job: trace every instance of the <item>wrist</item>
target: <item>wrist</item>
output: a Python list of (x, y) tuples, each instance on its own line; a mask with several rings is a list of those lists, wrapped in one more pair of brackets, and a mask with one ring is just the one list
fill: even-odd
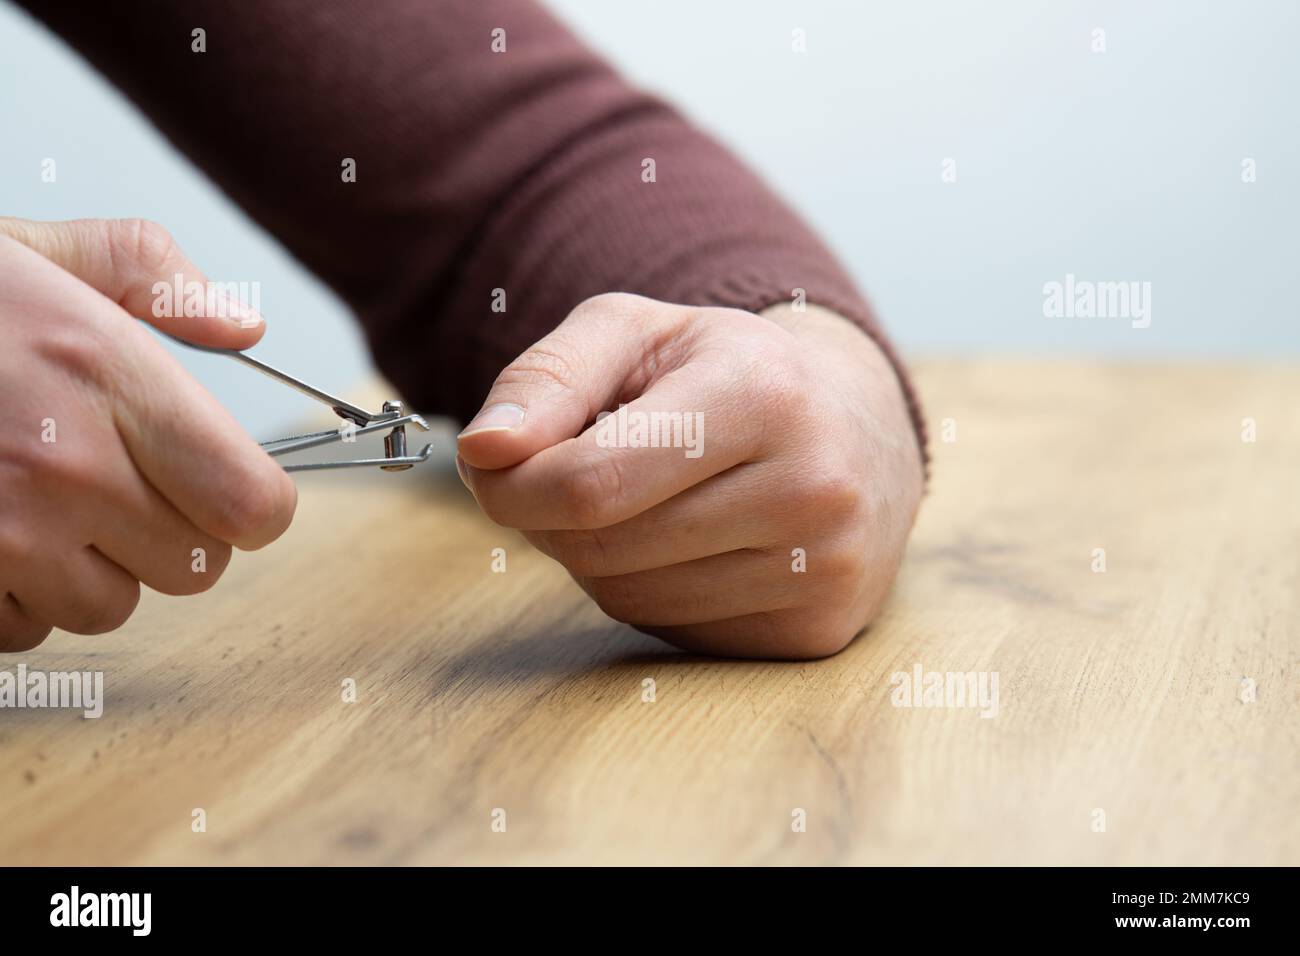
[(831, 309), (812, 304), (797, 309), (790, 303), (782, 302), (764, 309), (759, 314), (778, 325), (813, 349), (852, 356), (859, 369), (864, 362), (874, 376), (888, 371), (888, 376), (896, 379), (896, 374), (877, 342), (855, 323)]
[(859, 397), (861, 405), (888, 426), (891, 432), (909, 440), (899, 442), (901, 454), (909, 460), (919, 481), (924, 479), (920, 436), (911, 414), (900, 372), (878, 343), (859, 325), (835, 311), (809, 303), (799, 311), (790, 303), (782, 302), (764, 309), (758, 314), (781, 327), (805, 344), (807, 350), (817, 358), (819, 370), (832, 379), (838, 390)]

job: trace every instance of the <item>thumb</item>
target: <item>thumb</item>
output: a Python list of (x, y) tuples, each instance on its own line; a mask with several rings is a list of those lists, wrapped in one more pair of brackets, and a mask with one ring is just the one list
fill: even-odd
[(252, 347), (262, 336), (266, 323), (260, 314), (216, 284), (210, 284), (204, 275), (186, 258), (166, 228), (144, 219), (43, 222), (0, 217), (0, 234), (20, 242), (100, 292), (130, 314), (171, 335), (197, 345), (240, 350)]
[(651, 384), (651, 375), (666, 373), (672, 349), (667, 345), (688, 320), (693, 310), (624, 293), (610, 293), (585, 300), (554, 330), (514, 360), (498, 375), (480, 411), (458, 436), (459, 457), (473, 468), (496, 469), (512, 466), (557, 443), (579, 435), (601, 410), (608, 410), (616, 400), (630, 401)]

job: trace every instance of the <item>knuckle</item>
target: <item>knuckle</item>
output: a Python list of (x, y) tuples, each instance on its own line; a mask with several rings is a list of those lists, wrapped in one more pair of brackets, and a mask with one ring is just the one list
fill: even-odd
[(602, 612), (613, 619), (627, 624), (649, 623), (644, 614), (645, 604), (634, 584), (625, 576), (585, 579), (582, 584)]
[(833, 515), (847, 517), (858, 515), (865, 506), (867, 497), (865, 483), (862, 477), (842, 471), (833, 472), (827, 474), (817, 491), (823, 509)]
[(563, 340), (553, 336), (530, 347), (500, 373), (494, 383), (493, 390), (512, 390), (518, 387), (534, 388), (541, 387), (567, 389), (579, 380), (574, 361), (571, 357), (572, 350), (566, 347)]
[(766, 396), (770, 413), (779, 421), (800, 423), (817, 422), (821, 420), (821, 410), (810, 378), (801, 375), (796, 369), (775, 362), (766, 366), (766, 371), (757, 371), (751, 367), (748, 377), (751, 382), (761, 382)]
[(138, 582), (132, 581), (115, 587), (111, 596), (101, 600), (73, 599), (68, 612), (69, 618), (65, 628), (76, 633), (90, 635), (106, 633), (120, 628), (134, 612), (140, 599), (140, 586)]
[(93, 389), (104, 387), (105, 383), (111, 380), (114, 363), (110, 360), (118, 351), (118, 342), (113, 337), (113, 329), (104, 323), (88, 322), (80, 315), (60, 315), (60, 322), (49, 323), (41, 329), (34, 342), (35, 355), (79, 383), (85, 383)]
[(213, 532), (223, 541), (246, 547), (260, 547), (280, 536), (290, 523), (296, 506), (296, 489), (286, 474), (268, 459), (266, 465), (245, 468), (222, 498), (222, 504), (215, 518)]
[(15, 569), (20, 569), (26, 566), (40, 553), (41, 538), (28, 523), (16, 520), (0, 521), (0, 567)]
[(6, 492), (0, 499), (0, 535), (8, 523), (20, 521), (24, 512), (30, 510), (31, 504), (39, 495), (42, 489), (48, 487), (47, 471), (51, 464), (50, 446), (32, 440), (6, 443), (0, 450), (0, 484)]
[(0, 584), (0, 653), (23, 652), (39, 646), (52, 631), (52, 625), (32, 619), (20, 606), (15, 598)]
[(50, 449), (59, 448), (58, 452), (43, 457), (34, 476), (49, 483), (54, 488), (80, 495), (97, 494), (105, 481), (103, 464), (87, 453), (79, 449), (75, 450), (64, 445), (50, 445)]
[(856, 590), (868, 573), (867, 561), (865, 553), (856, 549), (844, 547), (832, 549), (824, 555), (819, 556), (815, 563), (810, 561), (810, 569), (817, 577), (838, 589), (847, 587)]
[(607, 536), (602, 530), (593, 528), (558, 532), (553, 535), (548, 542), (551, 556), (577, 577), (599, 577), (608, 575), (613, 567)]
[(736, 360), (744, 371), (755, 376), (771, 377), (773, 369), (783, 368), (790, 360), (792, 350), (763, 326), (759, 325), (744, 331), (733, 329), (729, 341), (735, 342)]
[[(820, 398), (807, 380), (801, 380), (796, 375), (787, 374), (779, 379), (774, 393), (780, 404), (780, 409), (786, 420), (799, 423), (800, 429), (806, 431), (810, 428), (824, 428), (825, 407)], [(811, 426), (807, 423), (816, 423)]]
[(832, 611), (819, 610), (796, 616), (782, 628), (781, 643), (783, 655), (796, 659), (817, 659), (831, 656), (843, 650), (852, 640), (857, 633), (842, 613)]
[(815, 477), (799, 483), (795, 488), (798, 499), (804, 507), (824, 517), (834, 525), (841, 525), (860, 513), (866, 499), (865, 479), (834, 468), (823, 471)]
[(623, 292), (606, 292), (589, 297), (578, 304), (570, 313), (569, 318), (578, 321), (589, 319), (597, 319), (606, 320), (612, 317), (624, 317), (638, 314), (644, 310), (648, 301), (645, 297)]
[(189, 596), (203, 593), (214, 587), (228, 566), (232, 555), (231, 547), (223, 542), (212, 541), (201, 546), (204, 552), (204, 565), (202, 570), (196, 570), (195, 565), (196, 558), (192, 549), (182, 556), (182, 561), (179, 566), (183, 569), (182, 573), (169, 576), (167, 580), (150, 585), (163, 593), (172, 596)]
[(580, 529), (594, 526), (595, 507), (594, 500), (595, 490), (593, 484), (592, 474), (589, 469), (580, 467), (569, 472), (562, 481), (557, 492), (557, 501), (564, 515), (566, 515), (569, 523)]
[(626, 491), (626, 482), (622, 466), (617, 458), (607, 457), (580, 462), (566, 474), (559, 491), (559, 499), (566, 515), (577, 530), (588, 530), (603, 527), (616, 522)]
[(804, 358), (787, 343), (778, 340), (764, 332), (745, 336), (732, 336), (727, 339), (728, 349), (725, 355), (730, 378), (743, 386), (746, 393), (762, 415), (779, 424), (782, 430), (786, 430), (794, 423), (802, 426), (820, 421), (823, 413), (818, 407), (817, 376), (806, 368)]
[(103, 630), (96, 633), (102, 633), (115, 630), (127, 622), (138, 606), (141, 595), (141, 588), (138, 581), (133, 581), (123, 586), (120, 593), (114, 601), (104, 606), (99, 623)]
[(109, 247), (116, 263), (120, 255), (122, 261), (135, 263), (146, 271), (158, 271), (174, 258), (177, 248), (175, 240), (167, 229), (154, 221), (136, 218), (108, 222)]

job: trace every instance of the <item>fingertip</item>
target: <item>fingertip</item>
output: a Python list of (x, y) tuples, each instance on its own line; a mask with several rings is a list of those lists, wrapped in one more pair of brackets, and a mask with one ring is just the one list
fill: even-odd
[(458, 438), (459, 457), (471, 467), (489, 470), (494, 470), (512, 466), (523, 461), (533, 453), (523, 435), (517, 432), (503, 429), (484, 429), (468, 433), (462, 433)]
[(227, 340), (229, 344), (222, 346), (233, 350), (242, 351), (253, 347), (263, 338), (266, 326), (264, 321), (260, 321), (256, 325), (248, 327), (240, 327), (227, 333)]
[(458, 451), (465, 462), (476, 468), (497, 469), (517, 464), (531, 455), (535, 450), (532, 446), (536, 442), (528, 438), (524, 430), (527, 413), (523, 406), (508, 401), (486, 405), (458, 435)]
[(298, 491), (290, 475), (270, 459), (266, 459), (269, 464), (265, 476), (240, 484), (240, 491), (228, 500), (218, 523), (209, 526), (212, 533), (243, 551), (260, 550), (280, 538), (291, 527), (298, 501)]
[(146, 303), (128, 300), (122, 304), (128, 313), (144, 318), (161, 331), (189, 343), (203, 347), (241, 351), (251, 348), (261, 340), (266, 330), (266, 321), (258, 311), (240, 301), (215, 290), (210, 295), (201, 314), (175, 315)]
[(234, 327), (234, 331), (244, 343), (243, 348), (250, 347), (258, 343), (266, 333), (266, 319), (254, 309), (241, 305), (243, 310), (228, 320), (229, 324)]

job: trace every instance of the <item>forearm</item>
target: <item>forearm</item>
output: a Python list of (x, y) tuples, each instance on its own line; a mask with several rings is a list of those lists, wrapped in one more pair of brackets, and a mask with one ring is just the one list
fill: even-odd
[[(556, 325), (580, 300), (616, 289), (682, 303), (758, 309), (789, 299), (794, 289), (849, 318), (889, 350), (867, 306), (841, 268), (801, 221), (729, 153), (664, 104), (629, 87), (536, 4), (498, 0), (433, 4), (413, 0), (329, 5), (283, 0), (238, 5), (198, 0), (185, 4), (141, 2), (67, 9), (30, 5), (127, 92), (190, 157), (359, 313), (381, 367), (411, 400), (427, 410), (467, 417), (503, 364)], [(206, 29), (206, 53), (190, 49), (193, 29)], [(356, 182), (343, 181), (343, 160), (356, 160)], [(496, 28), (504, 29), (505, 52), (491, 49)]]

